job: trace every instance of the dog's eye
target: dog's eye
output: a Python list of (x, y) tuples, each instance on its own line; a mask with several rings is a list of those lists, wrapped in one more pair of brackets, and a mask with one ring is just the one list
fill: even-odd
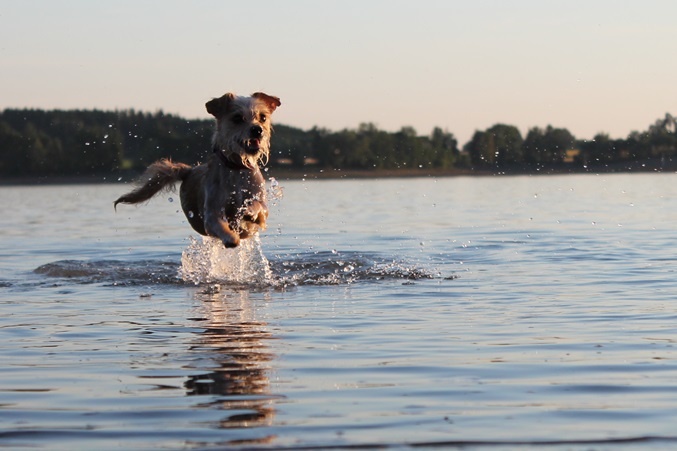
[(231, 117), (231, 121), (235, 124), (241, 124), (245, 122), (246, 120), (244, 116), (242, 115), (236, 114)]
[(261, 123), (262, 122), (266, 122), (267, 118), (268, 117), (264, 114), (261, 114), (259, 119)]

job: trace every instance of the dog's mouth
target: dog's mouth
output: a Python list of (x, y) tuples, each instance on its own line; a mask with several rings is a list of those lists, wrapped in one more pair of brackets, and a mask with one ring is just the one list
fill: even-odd
[(257, 138), (249, 138), (251, 139), (242, 140), (240, 143), (241, 147), (248, 153), (253, 155), (258, 153), (261, 149), (261, 139)]

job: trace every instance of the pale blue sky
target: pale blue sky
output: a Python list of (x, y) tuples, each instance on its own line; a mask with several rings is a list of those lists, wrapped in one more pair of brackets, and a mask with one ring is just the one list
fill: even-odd
[(421, 134), (428, 134), (434, 126), (446, 128), (464, 144), (476, 129), (484, 129), (498, 122), (517, 125), (524, 134), (529, 127), (551, 125), (568, 128), (577, 138), (591, 138), (599, 131), (621, 138), (633, 130), (642, 130), (667, 112), (677, 115), (677, 1), (671, 0), (513, 0), (418, 0), (264, 1), (186, 1), (0, 0), (0, 109), (8, 107), (164, 110), (190, 118), (207, 117), (204, 101), (229, 91), (245, 94), (260, 90), (282, 98), (282, 106), (275, 115), (278, 122), (306, 129), (316, 125), (334, 130), (357, 127), (361, 122), (372, 122), (382, 129), (393, 131), (411, 125)]

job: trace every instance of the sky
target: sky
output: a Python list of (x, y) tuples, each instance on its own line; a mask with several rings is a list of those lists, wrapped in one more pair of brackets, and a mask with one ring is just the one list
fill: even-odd
[(0, 108), (83, 109), (162, 111), (192, 119), (209, 117), (204, 107), (206, 101), (230, 91), (244, 96), (259, 90), (281, 98), (282, 104), (273, 117), (275, 122), (306, 129), (316, 126), (336, 131), (369, 122), (384, 130), (396, 131), (405, 126), (414, 127), (420, 135), (427, 135), (437, 126), (454, 134), (462, 146), (475, 132), (499, 123), (516, 125), (524, 136), (531, 126), (566, 128), (581, 140), (602, 132), (621, 139), (634, 130), (642, 131), (666, 113), (677, 115), (677, 1), (671, 0), (437, 0), (259, 0), (255, 2), (216, 0), (177, 1), (173, 0), (0, 0)]

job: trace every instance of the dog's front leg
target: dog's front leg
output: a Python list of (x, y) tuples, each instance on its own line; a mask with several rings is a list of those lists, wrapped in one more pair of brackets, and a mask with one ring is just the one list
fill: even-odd
[(228, 223), (224, 218), (225, 214), (223, 205), (218, 196), (212, 196), (206, 192), (204, 212), (204, 220), (205, 230), (208, 235), (220, 238), (226, 248), (238, 247), (240, 238), (230, 227)]
[(245, 209), (243, 217), (244, 220), (250, 222), (257, 224), (262, 230), (266, 230), (266, 222), (268, 215), (268, 211), (265, 202), (257, 200), (253, 200)]
[(223, 243), (225, 247), (230, 248), (239, 246), (240, 237), (231, 229), (226, 221), (222, 218), (220, 214), (215, 214), (212, 212), (206, 212), (205, 217), (205, 231), (210, 236), (218, 237)]
[(237, 223), (234, 227), (238, 232), (241, 239), (247, 238), (262, 230), (266, 230), (266, 221), (268, 213), (265, 203), (256, 200), (251, 202), (248, 206), (242, 208), (243, 211), (239, 214)]

